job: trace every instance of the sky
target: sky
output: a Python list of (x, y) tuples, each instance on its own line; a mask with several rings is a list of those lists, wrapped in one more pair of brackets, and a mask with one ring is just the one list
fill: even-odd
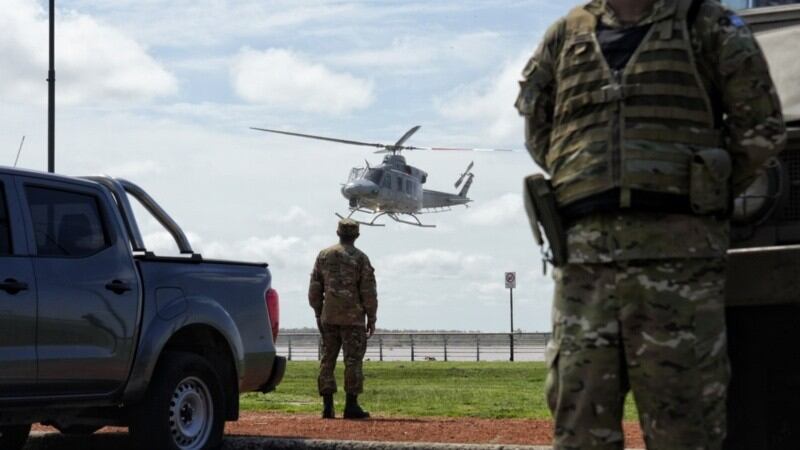
[[(247, 127), (265, 127), (391, 144), (412, 126), (423, 125), (408, 145), (524, 149), (522, 122), (513, 107), (521, 70), (549, 24), (579, 2), (539, 0), (328, 0), (57, 0), (57, 172), (72, 175), (106, 174), (131, 179), (149, 191), (188, 233), (194, 248), (206, 257), (269, 262), (275, 288), (281, 293), (282, 327), (312, 326), (315, 320), (306, 300), (308, 276), (318, 250), (335, 243), (336, 212), (346, 212), (347, 203), (338, 190), (352, 167), (379, 163), (381, 157), (361, 148), (258, 133)], [(438, 227), (430, 230), (389, 223), (385, 228), (364, 229), (357, 245), (369, 255), (377, 272), (380, 305), (378, 326), (386, 328), (503, 331), (509, 329), (509, 297), (503, 283), (504, 271), (518, 272), (518, 288), (514, 291), (515, 328), (530, 331), (548, 331), (553, 286), (532, 239), (520, 196), (523, 177), (537, 170), (527, 153), (417, 153), (406, 154), (410, 164), (429, 172), (427, 189), (449, 190), (469, 161), (475, 161), (472, 207), (422, 218)], [(0, 13), (0, 61), (0, 163), (12, 165), (22, 135), (27, 136), (19, 166), (38, 170), (46, 169), (46, 102), (47, 22), (45, 3), (39, 0), (5, 0)], [(165, 231), (138, 210), (147, 246), (162, 255), (177, 252)]]

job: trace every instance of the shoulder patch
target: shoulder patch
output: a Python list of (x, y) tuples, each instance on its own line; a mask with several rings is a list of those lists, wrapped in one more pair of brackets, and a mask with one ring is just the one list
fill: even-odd
[(731, 24), (732, 25), (737, 28), (741, 28), (746, 26), (745, 22), (741, 17), (734, 13), (729, 14), (729, 20)]

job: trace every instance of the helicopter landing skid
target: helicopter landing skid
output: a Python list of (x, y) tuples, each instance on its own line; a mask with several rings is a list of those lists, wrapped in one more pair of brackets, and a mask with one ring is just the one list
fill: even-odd
[(423, 228), (436, 228), (436, 225), (427, 225), (422, 223), (416, 215), (412, 214), (403, 214), (409, 216), (415, 220), (415, 222), (411, 222), (400, 218), (395, 214), (389, 214), (389, 217), (396, 221), (396, 222)]
[[(399, 223), (425, 228), (436, 228), (436, 225), (429, 225), (423, 224), (415, 214), (407, 213), (395, 213), (381, 212), (376, 214), (362, 209), (353, 209), (346, 218), (351, 219), (354, 214), (358, 212), (375, 214), (369, 222), (352, 219), (362, 225), (376, 227), (384, 227), (385, 224), (375, 222), (384, 215)], [(414, 222), (402, 219), (398, 215), (407, 215), (414, 219)], [(345, 217), (338, 213), (335, 215), (341, 219), (345, 219)]]
[(374, 227), (385, 227), (385, 224), (375, 223), (377, 219), (386, 214), (387, 213), (381, 213), (374, 216), (370, 222), (361, 221), (356, 219), (352, 219), (353, 214), (356, 212), (363, 212), (368, 213), (367, 211), (354, 209), (347, 217), (345, 217), (338, 213), (334, 214), (341, 219), (350, 219), (354, 220), (361, 225), (369, 226)]

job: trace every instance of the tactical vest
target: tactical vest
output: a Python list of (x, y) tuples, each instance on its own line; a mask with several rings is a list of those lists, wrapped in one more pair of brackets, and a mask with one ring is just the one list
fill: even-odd
[(631, 191), (639, 191), (666, 194), (688, 195), (691, 159), (697, 151), (722, 146), (721, 132), (715, 128), (714, 111), (706, 88), (697, 70), (686, 19), (692, 0), (666, 0), (667, 4), (624, 69), (614, 72), (608, 66), (596, 36), (597, 18), (582, 7), (574, 9), (566, 18), (565, 37), (555, 73), (557, 85), (556, 101), (547, 162), (560, 207), (612, 190), (620, 191), (620, 208), (630, 207)]

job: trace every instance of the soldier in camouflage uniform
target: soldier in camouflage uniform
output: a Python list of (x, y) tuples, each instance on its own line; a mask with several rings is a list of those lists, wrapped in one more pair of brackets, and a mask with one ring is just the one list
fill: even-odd
[(319, 392), (323, 399), (323, 418), (330, 419), (335, 418), (333, 396), (337, 389), (334, 371), (340, 349), (344, 352), (346, 403), (344, 413), (344, 419), (364, 419), (369, 417), (368, 413), (362, 410), (358, 403), (358, 396), (363, 390), (362, 361), (366, 351), (367, 340), (375, 332), (377, 305), (376, 283), (373, 269), (367, 256), (353, 245), (359, 234), (359, 223), (349, 219), (339, 221), (337, 233), (341, 243), (321, 251), (315, 262), (309, 286), (309, 302), (315, 313), (318, 327), (322, 337), (321, 359), (318, 386)]
[(591, 0), (554, 24), (525, 68), (516, 106), (526, 120), (526, 145), (534, 160), (549, 174), (566, 230), (568, 262), (555, 271), (554, 330), (546, 352), (550, 369), (546, 386), (548, 402), (555, 419), (555, 450), (623, 449), (622, 417), (625, 394), (632, 388), (648, 450), (720, 450), (726, 432), (725, 407), (729, 375), (724, 314), (725, 259), (729, 238), (728, 214), (732, 197), (748, 186), (766, 160), (780, 152), (786, 139), (780, 104), (761, 50), (742, 19), (714, 0)]

